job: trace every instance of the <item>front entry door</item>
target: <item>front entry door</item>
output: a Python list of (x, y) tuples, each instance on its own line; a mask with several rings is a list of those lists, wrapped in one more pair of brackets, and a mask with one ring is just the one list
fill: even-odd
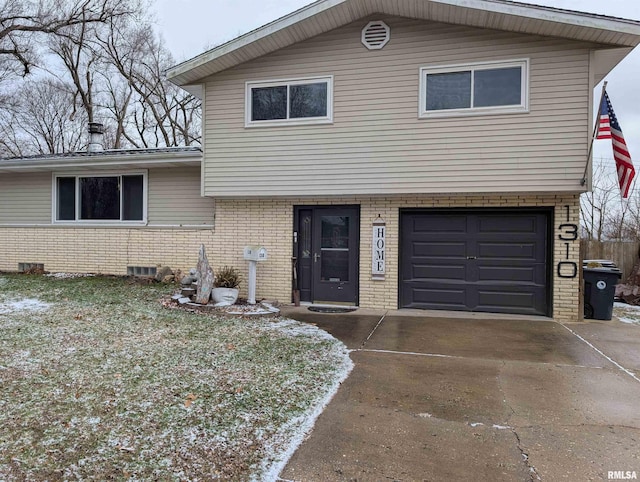
[(359, 206), (335, 207), (302, 206), (296, 208), (297, 228), (297, 240), (296, 253), (298, 270), (297, 274), (301, 300), (316, 303), (333, 303), (358, 304), (359, 248)]

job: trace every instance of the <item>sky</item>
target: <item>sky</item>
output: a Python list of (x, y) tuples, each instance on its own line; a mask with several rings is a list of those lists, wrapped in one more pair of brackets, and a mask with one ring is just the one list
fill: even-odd
[[(155, 13), (158, 25), (158, 29), (177, 62), (187, 60), (216, 46), (241, 35), (313, 2), (308, 0), (154, 0)], [(607, 91), (623, 131), (637, 171), (640, 171), (640, 45), (609, 74)], [(640, 20), (640, 2), (636, 0), (520, 0), (521, 2), (613, 16), (636, 20)], [(609, 140), (599, 140), (594, 142), (594, 164), (603, 163), (608, 167), (613, 165), (611, 145)], [(601, 89), (599, 85), (594, 91), (595, 103), (599, 100)]]

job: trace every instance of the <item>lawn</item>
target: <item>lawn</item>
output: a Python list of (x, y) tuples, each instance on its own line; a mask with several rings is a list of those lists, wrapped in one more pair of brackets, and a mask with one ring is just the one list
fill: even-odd
[(33, 275), (1, 275), (0, 286), (0, 480), (272, 480), (292, 448), (352, 366), (344, 346), (315, 327), (284, 319), (247, 319), (198, 314), (162, 307), (158, 300), (172, 291), (171, 285), (141, 285), (119, 278), (90, 277), (63, 279)]

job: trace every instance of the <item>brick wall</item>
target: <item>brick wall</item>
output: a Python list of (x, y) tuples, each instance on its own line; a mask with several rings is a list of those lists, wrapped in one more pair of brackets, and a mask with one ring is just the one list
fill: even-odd
[[(560, 277), (557, 270), (559, 261), (579, 262), (579, 241), (561, 241), (558, 236), (571, 237), (566, 226), (561, 230), (560, 224), (579, 224), (579, 196), (575, 194), (560, 195), (485, 195), (350, 197), (331, 198), (221, 199), (216, 201), (215, 230), (132, 228), (62, 228), (58, 227), (0, 228), (0, 270), (16, 270), (18, 262), (44, 263), (47, 271), (95, 272), (125, 274), (127, 265), (152, 266), (160, 264), (184, 270), (196, 264), (199, 244), (204, 243), (215, 270), (225, 264), (239, 268), (246, 278), (248, 264), (242, 257), (243, 246), (260, 243), (268, 248), (269, 260), (258, 264), (257, 297), (291, 302), (291, 269), (293, 218), (293, 205), (361, 205), (360, 306), (372, 308), (397, 309), (398, 283), (399, 209), (413, 207), (423, 208), (474, 207), (554, 207), (553, 294), (553, 318), (564, 321), (579, 320), (579, 277), (572, 278)], [(372, 280), (370, 269), (372, 222), (379, 216), (385, 220), (387, 228), (386, 243), (386, 276), (384, 280)], [(560, 275), (570, 275), (570, 265), (562, 265)], [(241, 296), (246, 296), (246, 280), (241, 287)]]
[[(565, 278), (557, 275), (557, 262), (564, 261), (579, 263), (579, 241), (560, 241), (559, 236), (564, 232), (563, 237), (571, 237), (566, 227), (561, 231), (560, 224), (579, 224), (579, 195), (575, 194), (560, 195), (484, 195), (357, 197), (324, 198), (232, 200), (216, 200), (216, 227), (210, 257), (216, 266), (223, 264), (232, 264), (246, 271), (246, 262), (242, 258), (242, 247), (248, 244), (262, 244), (268, 248), (269, 260), (259, 264), (257, 296), (288, 302), (291, 300), (291, 267), (293, 220), (293, 205), (338, 205), (356, 204), (361, 206), (360, 306), (372, 308), (397, 309), (398, 283), (399, 209), (413, 207), (423, 208), (502, 207), (555, 207), (554, 219), (553, 280), (553, 318), (565, 321), (577, 321), (579, 317), (579, 277)], [(386, 239), (386, 276), (384, 280), (372, 280), (370, 271), (371, 243), (371, 225), (378, 215), (386, 221), (387, 230)], [(568, 275), (569, 265), (563, 265), (561, 274)]]
[(0, 270), (15, 271), (19, 262), (43, 263), (47, 271), (101, 273), (123, 275), (127, 273), (127, 266), (156, 266), (161, 265), (184, 270), (196, 265), (200, 243), (211, 246), (212, 236), (212, 229), (107, 228), (41, 227), (0, 227)]

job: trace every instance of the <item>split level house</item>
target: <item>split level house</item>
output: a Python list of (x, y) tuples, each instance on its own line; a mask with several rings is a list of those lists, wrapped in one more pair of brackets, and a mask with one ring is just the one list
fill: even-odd
[[(593, 89), (640, 41), (640, 22), (499, 0), (321, 0), (169, 69), (167, 78), (203, 100), (202, 154), (177, 150), (145, 166), (142, 160), (147, 154), (113, 154), (89, 156), (0, 162), (0, 269), (17, 269), (18, 262), (41, 262), (46, 269), (126, 272), (129, 267), (167, 265), (183, 269), (195, 264), (196, 244), (204, 243), (214, 266), (233, 265), (245, 271), (244, 246), (264, 245), (269, 258), (258, 265), (257, 297), (290, 302), (295, 289), (305, 303), (350, 305), (384, 309), (409, 308), (532, 314), (573, 322), (581, 317), (579, 249), (579, 195), (590, 188), (589, 146), (594, 115)], [(83, 182), (104, 168), (119, 181), (121, 200), (132, 190), (143, 202), (135, 220), (126, 219), (127, 208), (121, 204), (121, 217), (103, 226), (84, 218)], [(74, 195), (75, 210), (63, 204)]]

